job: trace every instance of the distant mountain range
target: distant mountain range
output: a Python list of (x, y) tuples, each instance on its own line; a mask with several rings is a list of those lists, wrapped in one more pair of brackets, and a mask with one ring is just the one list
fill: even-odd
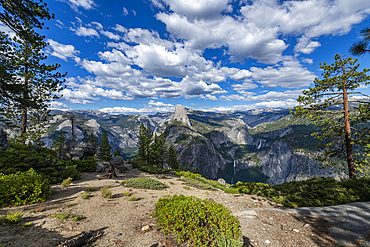
[(91, 110), (80, 110), (67, 112), (53, 111), (54, 116), (50, 123), (47, 135), (43, 137), (45, 145), (50, 147), (59, 130), (66, 132), (67, 138), (71, 138), (71, 116), (73, 115), (77, 139), (82, 140), (84, 131), (92, 132), (100, 138), (104, 129), (108, 134), (108, 138), (113, 150), (118, 148), (125, 159), (133, 157), (137, 150), (138, 133), (140, 124), (143, 123), (151, 128), (155, 133), (164, 133), (167, 141), (173, 142), (178, 153), (180, 163), (183, 167), (192, 171), (197, 171), (208, 178), (214, 179), (223, 178), (229, 183), (234, 183), (238, 181), (251, 182), (265, 182), (273, 185), (296, 180), (302, 180), (316, 176), (327, 176), (336, 177), (346, 174), (344, 166), (340, 166), (335, 169), (330, 168), (320, 169), (320, 164), (310, 158), (318, 151), (314, 146), (316, 141), (310, 134), (315, 130), (315, 126), (302, 119), (293, 118), (288, 109), (275, 110), (271, 109), (263, 110), (240, 111), (224, 113), (207, 112), (187, 109), (177, 105), (175, 113), (159, 113), (152, 115), (113, 115)]

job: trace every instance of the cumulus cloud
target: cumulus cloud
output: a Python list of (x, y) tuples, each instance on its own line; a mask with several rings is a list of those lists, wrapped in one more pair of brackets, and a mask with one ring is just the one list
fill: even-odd
[[(177, 13), (184, 15), (189, 18), (194, 19), (213, 19), (218, 17), (223, 11), (228, 12), (232, 11), (232, 6), (228, 5), (229, 0), (215, 0), (211, 1), (205, 0), (192, 1), (172, 0), (163, 0), (162, 3), (169, 6), (171, 10)], [(158, 4), (157, 1), (153, 1), (154, 4)]]
[(49, 50), (50, 54), (53, 56), (55, 56), (67, 62), (69, 60), (66, 58), (72, 58), (76, 61), (79, 61), (79, 58), (77, 56), (79, 53), (80, 52), (74, 49), (76, 48), (72, 45), (65, 45), (58, 43), (58, 42), (51, 39), (49, 39), (46, 41), (50, 44), (52, 51)]
[(303, 87), (308, 86), (312, 83), (315, 78), (314, 74), (302, 66), (297, 60), (289, 58), (284, 58), (287, 59), (283, 61), (281, 66), (278, 66), (262, 68), (252, 67), (250, 70), (253, 72), (252, 77), (254, 81), (259, 83), (268, 87), (276, 87), (299, 88)]
[(49, 109), (52, 110), (59, 110), (66, 111), (71, 110), (71, 108), (65, 104), (61, 102), (58, 102), (54, 101), (49, 104)]
[[(247, 58), (252, 58), (267, 64), (274, 64), (282, 59), (282, 53), (288, 46), (281, 37), (285, 35), (296, 35), (298, 43), (294, 49), (298, 53), (309, 54), (322, 44), (311, 39), (325, 35), (342, 35), (348, 33), (354, 24), (358, 24), (365, 19), (370, 12), (370, 2), (366, 0), (360, 0), (352, 4), (345, 0), (327, 1), (329, 0), (286, 1), (281, 3), (277, 1), (257, 0), (239, 8), (241, 15), (225, 15), (230, 9), (229, 1), (224, 0), (212, 1), (213, 8), (208, 6), (209, 1), (190, 1), (186, 2), (178, 0), (162, 0), (163, 4), (169, 7), (171, 11), (164, 11), (157, 14), (156, 18), (166, 24), (166, 29), (175, 38), (187, 40), (193, 49), (219, 48), (225, 46), (229, 49), (227, 51), (234, 61), (241, 61)], [(264, 16), (269, 18), (260, 18)]]

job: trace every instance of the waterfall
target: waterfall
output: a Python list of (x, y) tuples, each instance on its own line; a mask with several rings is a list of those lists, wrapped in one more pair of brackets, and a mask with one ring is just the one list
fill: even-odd
[(236, 162), (234, 159), (233, 168), (233, 175), (231, 180), (231, 184), (235, 183), (234, 182), (233, 180), (236, 172)]
[(261, 145), (261, 139), (257, 148), (258, 149), (260, 149)]

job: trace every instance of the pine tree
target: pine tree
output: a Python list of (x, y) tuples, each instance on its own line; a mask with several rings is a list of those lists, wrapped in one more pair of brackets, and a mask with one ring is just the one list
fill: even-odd
[(57, 136), (54, 140), (52, 146), (52, 148), (54, 148), (59, 151), (60, 147), (66, 142), (66, 135), (64, 131), (60, 130), (57, 134)]
[(173, 169), (178, 169), (180, 168), (178, 159), (177, 154), (177, 153), (174, 146), (172, 142), (168, 150), (168, 154), (166, 158), (166, 163)]
[(151, 130), (149, 126), (145, 127), (143, 123), (140, 125), (138, 141), (137, 145), (138, 149), (138, 154), (137, 156), (140, 161), (146, 163), (144, 164), (150, 165), (151, 163), (150, 156), (151, 150), (150, 146), (153, 140), (153, 135)]
[(356, 56), (360, 56), (365, 54), (366, 53), (370, 53), (370, 27), (366, 27), (360, 31), (361, 37), (362, 35), (362, 40), (358, 41), (353, 43), (349, 50), (352, 55)]
[[(48, 106), (45, 102), (58, 98), (53, 94), (61, 89), (59, 78), (64, 77), (59, 73), (51, 73), (60, 66), (58, 65), (47, 65), (39, 63), (46, 58), (42, 52), (47, 45), (43, 37), (34, 31), (34, 28), (42, 29), (44, 25), (41, 20), (48, 20), (55, 17), (49, 13), (45, 3), (29, 0), (5, 0), (0, 2), (0, 21), (16, 33), (15, 39), (10, 39), (4, 32), (0, 32), (0, 51), (1, 55), (0, 64), (0, 113), (2, 116), (1, 121), (9, 127), (14, 127), (16, 122), (21, 123), (21, 138), (23, 143), (28, 138), (34, 140), (39, 140), (43, 129), (46, 117), (50, 113), (46, 110)], [(34, 126), (33, 133), (26, 136), (28, 126)], [(30, 123), (30, 122), (38, 123), (38, 127)]]
[(153, 143), (150, 146), (150, 159), (151, 165), (158, 167), (163, 168), (166, 160), (167, 149), (167, 145), (165, 139), (163, 132), (160, 136), (155, 135)]
[(98, 158), (104, 161), (110, 161), (112, 157), (111, 153), (111, 149), (112, 149), (109, 143), (108, 136), (105, 130), (104, 129), (102, 136), (99, 147)]
[(86, 129), (85, 129), (83, 133), (83, 137), (82, 142), (89, 142), (89, 136)]
[[(28, 31), (20, 35), (16, 35), (13, 40), (14, 59), (12, 61), (12, 82), (19, 87), (21, 92), (17, 95), (18, 97), (11, 100), (11, 104), (7, 104), (6, 117), (11, 119), (15, 122), (21, 123), (21, 137), (23, 144), (30, 135), (26, 136), (26, 133), (29, 129), (29, 120), (37, 122), (39, 126), (38, 130), (42, 130), (50, 112), (48, 108), (50, 104), (46, 103), (61, 97), (56, 94), (63, 89), (61, 78), (66, 76), (54, 71), (60, 67), (60, 64), (48, 65), (41, 62), (47, 58), (43, 53), (43, 50), (47, 45), (43, 37), (35, 35), (33, 30), (25, 25), (24, 30)], [(32, 35), (33, 39), (30, 38)]]
[[(316, 86), (303, 91), (304, 96), (301, 96), (296, 100), (307, 107), (296, 106), (292, 114), (299, 117), (304, 117), (313, 121), (321, 130), (312, 134), (324, 143), (316, 145), (325, 149), (325, 153), (319, 160), (323, 162), (328, 162), (330, 157), (337, 157), (346, 159), (350, 178), (356, 178), (356, 173), (355, 162), (353, 152), (353, 145), (360, 142), (352, 138), (353, 133), (363, 138), (369, 135), (369, 131), (365, 128), (361, 128), (359, 124), (368, 121), (370, 107), (368, 101), (362, 101), (355, 98), (349, 99), (348, 95), (356, 95), (365, 96), (361, 92), (355, 91), (361, 84), (369, 84), (370, 77), (366, 74), (370, 69), (365, 69), (361, 72), (357, 71), (359, 65), (357, 61), (349, 57), (343, 60), (339, 54), (335, 54), (335, 63), (330, 65), (320, 63), (320, 68), (324, 70), (322, 80), (316, 78), (314, 82)], [(358, 107), (349, 107), (350, 102), (358, 103)]]
[(113, 157), (121, 156), (121, 154), (118, 148), (116, 148), (115, 153), (114, 151)]

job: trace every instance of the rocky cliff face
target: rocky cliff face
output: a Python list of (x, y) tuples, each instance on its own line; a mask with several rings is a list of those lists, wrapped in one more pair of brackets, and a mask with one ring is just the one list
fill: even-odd
[(294, 153), (292, 149), (284, 142), (280, 141), (277, 141), (272, 144), (268, 150), (260, 154), (261, 163), (260, 168), (262, 173), (269, 177), (269, 178), (266, 182), (272, 185), (279, 184), (292, 181), (297, 181), (304, 180), (310, 178), (319, 176), (324, 177), (334, 177), (339, 176), (330, 168), (320, 169), (320, 165), (317, 161), (312, 160), (301, 154)]
[(192, 127), (189, 119), (187, 113), (186, 109), (182, 106), (178, 105), (177, 107), (176, 105), (175, 112), (171, 115), (171, 119), (179, 121), (186, 126)]
[[(217, 113), (194, 111), (188, 111), (183, 107), (177, 105), (175, 113), (161, 113), (153, 115), (121, 115), (115, 116), (94, 111), (80, 111), (76, 114), (75, 131), (78, 139), (82, 139), (84, 130), (91, 131), (100, 138), (103, 130), (107, 131), (110, 144), (114, 151), (117, 147), (125, 154), (124, 158), (130, 158), (135, 152), (138, 139), (139, 126), (142, 122), (157, 133), (164, 133), (168, 142), (174, 143), (180, 163), (184, 167), (194, 172), (198, 171), (206, 177), (214, 179), (223, 178), (230, 183), (238, 181), (266, 182), (272, 184), (277, 184), (295, 180), (301, 180), (316, 176), (337, 176), (332, 169), (319, 169), (319, 164), (302, 154), (295, 153), (289, 145), (290, 135), (294, 134), (294, 128), (289, 126), (275, 130), (252, 135), (249, 131), (248, 126), (280, 119), (287, 115), (286, 111), (270, 112), (264, 111), (259, 114), (255, 112)], [(44, 137), (50, 147), (57, 130), (66, 131), (67, 136), (71, 135), (71, 127), (67, 115), (63, 114), (54, 117), (50, 123), (51, 129), (55, 130)]]

